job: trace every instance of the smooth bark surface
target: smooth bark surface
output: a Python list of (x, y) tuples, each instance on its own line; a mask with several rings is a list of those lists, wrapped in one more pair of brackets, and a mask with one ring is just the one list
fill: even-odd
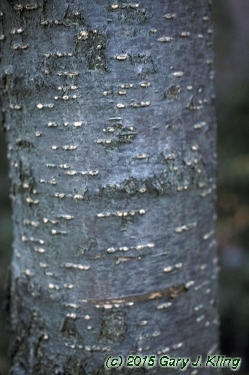
[[(12, 375), (55, 374), (88, 375), (105, 373), (104, 360), (109, 355), (149, 354), (191, 357), (217, 353), (217, 267), (214, 206), (215, 196), (215, 117), (213, 103), (213, 59), (210, 2), (189, 0), (142, 0), (138, 3), (126, 3), (104, 0), (6, 1), (1, 2), (1, 74), (3, 117), (8, 142), (14, 229), (14, 249), (11, 280)], [(149, 371), (154, 374), (177, 373), (173, 370), (157, 368)], [(218, 368), (207, 368), (205, 374), (218, 374)], [(136, 374), (143, 374), (147, 370), (135, 369)], [(195, 370), (188, 369), (187, 374), (196, 374)], [(131, 373), (123, 367), (121, 374)]]

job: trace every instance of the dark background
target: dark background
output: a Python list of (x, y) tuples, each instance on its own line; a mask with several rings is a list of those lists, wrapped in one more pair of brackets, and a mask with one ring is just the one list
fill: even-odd
[[(221, 269), (220, 274), (220, 301), (219, 306), (221, 325), (221, 354), (228, 356), (242, 356), (242, 364), (238, 374), (249, 375), (249, 0), (213, 0), (214, 20), (215, 31), (214, 36), (216, 72), (216, 100), (218, 127), (218, 147), (219, 165), (217, 210), (218, 214), (217, 229)], [(6, 155), (7, 151), (4, 139), (4, 134), (0, 131), (0, 275), (0, 304), (4, 299), (4, 285), (11, 256), (12, 226), (10, 215), (10, 201), (8, 195), (8, 172)], [(0, 375), (7, 375), (9, 364), (7, 356), (7, 347), (8, 337), (6, 329), (6, 317), (3, 310), (0, 313)], [(232, 371), (224, 371), (225, 375)]]
[[(218, 214), (217, 231), (217, 236), (219, 247), (221, 271), (220, 276), (220, 301), (221, 337), (221, 353), (230, 356), (242, 356), (242, 364), (239, 374), (249, 375), (249, 68), (249, 0), (213, 0), (215, 36), (216, 92), (217, 97), (216, 102), (218, 126), (218, 150), (219, 162), (217, 210)], [(224, 375), (232, 371), (225, 372)]]

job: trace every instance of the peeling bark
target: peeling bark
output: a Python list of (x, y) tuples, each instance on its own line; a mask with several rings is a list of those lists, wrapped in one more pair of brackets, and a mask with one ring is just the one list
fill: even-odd
[[(13, 359), (11, 375), (51, 374), (90, 375), (105, 374), (104, 361), (108, 355), (158, 355), (166, 353), (172, 356), (196, 357), (217, 352), (217, 265), (214, 212), (216, 167), (212, 32), (209, 1), (143, 0), (139, 3), (124, 3), (106, 0), (46, 0), (36, 0), (31, 3), (25, 0), (3, 0), (0, 11), (1, 79), (4, 125), (8, 145), (14, 230), (11, 288), (11, 352)], [(171, 373), (176, 371), (157, 368), (151, 370), (151, 374)], [(218, 369), (206, 368), (205, 374), (217, 374)], [(136, 374), (143, 374), (148, 371), (136, 368)], [(123, 367), (121, 374), (131, 373)]]

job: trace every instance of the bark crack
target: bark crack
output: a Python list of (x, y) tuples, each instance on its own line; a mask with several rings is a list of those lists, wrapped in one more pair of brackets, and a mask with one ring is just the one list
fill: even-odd
[(154, 299), (157, 298), (165, 298), (165, 297), (174, 299), (176, 297), (185, 295), (187, 293), (188, 289), (184, 283), (181, 283), (181, 284), (164, 289), (160, 291), (155, 291), (153, 292), (136, 295), (126, 296), (118, 298), (104, 299), (91, 299), (81, 300), (81, 302), (85, 302), (94, 304), (98, 304), (102, 305), (107, 304), (121, 303), (134, 302)]

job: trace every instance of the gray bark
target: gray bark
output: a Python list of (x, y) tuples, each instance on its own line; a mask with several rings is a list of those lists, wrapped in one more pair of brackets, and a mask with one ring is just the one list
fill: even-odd
[[(215, 149), (215, 115), (213, 103), (213, 59), (210, 2), (189, 0), (142, 0), (138, 3), (124, 3), (106, 0), (63, 0), (9, 1), (1, 2), (1, 80), (4, 123), (8, 145), (14, 230), (14, 249), (11, 274), (11, 351), (13, 359), (12, 375), (42, 374), (105, 374), (104, 361), (108, 355), (149, 354), (191, 357), (217, 352), (217, 266), (214, 213), (216, 160)], [(177, 373), (157, 368), (150, 373)], [(217, 369), (207, 368), (205, 374), (217, 374)], [(137, 369), (136, 374), (144, 373), (145, 369)]]

